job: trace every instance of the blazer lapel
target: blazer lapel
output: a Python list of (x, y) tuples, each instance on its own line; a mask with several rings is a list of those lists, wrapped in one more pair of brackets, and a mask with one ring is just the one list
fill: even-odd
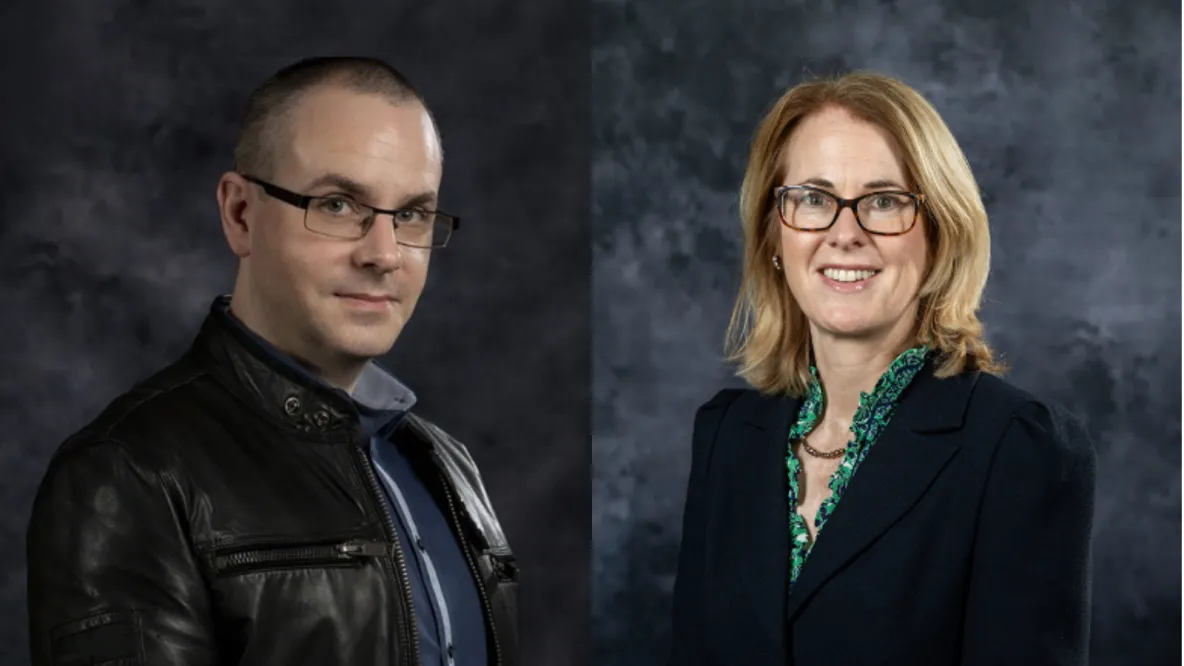
[(770, 650), (785, 650), (785, 609), (788, 580), (789, 544), (789, 512), (786, 496), (788, 486), (785, 461), (788, 429), (801, 401), (791, 397), (766, 395), (747, 403), (744, 409), (736, 412), (737, 419), (731, 431), (736, 439), (717, 449), (717, 455), (726, 450), (726, 463), (716, 478), (726, 484), (726, 491), (719, 495), (728, 499), (720, 505), (715, 517), (717, 524), (709, 528), (709, 533), (722, 536), (716, 567), (730, 573), (718, 582), (729, 590), (723, 596), (737, 604), (735, 610), (749, 619), (753, 645), (764, 645)]
[(942, 381), (933, 376), (933, 363), (931, 359), (901, 396), (896, 413), (862, 462), (815, 544), (788, 599), (787, 616), (790, 621), (818, 589), (847, 563), (863, 551), (907, 512), (925, 492), (959, 447), (948, 437), (927, 437), (928, 433), (955, 430), (960, 427), (977, 373), (966, 373)]

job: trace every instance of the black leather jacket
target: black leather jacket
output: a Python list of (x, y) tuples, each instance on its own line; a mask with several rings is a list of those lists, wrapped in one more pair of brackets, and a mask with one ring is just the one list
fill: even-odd
[[(65, 442), (55, 454), (36, 497), (28, 534), (28, 602), (33, 666), (95, 663), (188, 666), (223, 664), (410, 665), (419, 663), (415, 617), (404, 559), (352, 402), (339, 394), (295, 378), (226, 323), (211, 314), (187, 355), (115, 400), (95, 421)], [(413, 460), (448, 514), (464, 548), (486, 609), (490, 662), (505, 666), (517, 664), (517, 568), (473, 461), (462, 445), (423, 419), (409, 416), (401, 432), (412, 439)]]

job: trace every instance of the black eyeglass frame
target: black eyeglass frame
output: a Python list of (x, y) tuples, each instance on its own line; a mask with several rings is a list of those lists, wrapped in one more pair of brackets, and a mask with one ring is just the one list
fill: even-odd
[[(867, 193), (851, 199), (844, 199), (824, 189), (805, 185), (788, 185), (775, 188), (773, 192), (775, 197), (778, 214), (782, 224), (796, 231), (807, 232), (824, 232), (832, 228), (844, 209), (851, 209), (859, 227), (869, 234), (884, 236), (897, 236), (906, 234), (915, 227), (926, 198), (925, 194), (898, 190), (880, 190)], [(860, 201), (877, 195), (903, 195), (912, 199), (915, 205), (913, 218), (907, 228), (899, 232), (885, 232), (869, 230), (863, 223), (859, 216), (857, 206)], [(816, 192), (829, 197), (838, 203), (838, 207), (830, 223), (824, 227), (807, 229), (795, 226), (786, 218), (784, 211), (785, 195), (791, 191), (803, 191)]]
[[(440, 249), (446, 247), (453, 234), (460, 227), (460, 218), (442, 211), (413, 207), (388, 210), (351, 200), (353, 204), (372, 211), (368, 217), (361, 234), (356, 240), (363, 238), (368, 234), (378, 216), (383, 213), (392, 217), (401, 212), (413, 210), (434, 215), (449, 221), (449, 232), (442, 244), (425, 246), (410, 244), (398, 239), (397, 233), (398, 225), (397, 219), (393, 219), (396, 231), (396, 242), (402, 245), (419, 249)], [(344, 198), (339, 195), (307, 195), (295, 192), (248, 174), (238, 174), (244, 179), (261, 187), (266, 194), (276, 199), (305, 211), (304, 225), (309, 231), (330, 237), (348, 239), (349, 237), (334, 236), (308, 228), (307, 217), (308, 208), (314, 200)]]

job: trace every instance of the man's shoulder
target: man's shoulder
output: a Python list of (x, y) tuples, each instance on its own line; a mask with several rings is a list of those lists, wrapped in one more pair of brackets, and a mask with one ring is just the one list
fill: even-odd
[(430, 420), (410, 411), (407, 415), (407, 424), (415, 436), (442, 454), (447, 455), (458, 455), (471, 465), (475, 464), (466, 446), (458, 439)]
[(134, 455), (145, 449), (158, 449), (162, 435), (188, 431), (200, 417), (199, 407), (208, 391), (211, 379), (203, 369), (186, 357), (182, 357), (146, 377), (109, 401), (96, 417), (65, 440), (58, 449), (54, 457), (100, 442), (119, 442), (128, 453)]

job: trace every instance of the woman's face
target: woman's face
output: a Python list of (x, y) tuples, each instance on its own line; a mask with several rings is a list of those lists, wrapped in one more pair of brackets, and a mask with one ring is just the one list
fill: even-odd
[[(800, 231), (779, 223), (781, 258), (788, 286), (810, 322), (812, 339), (829, 338), (902, 340), (912, 334), (916, 322), (918, 290), (926, 270), (927, 245), (922, 213), (911, 230), (900, 236), (871, 235), (859, 226), (852, 210), (844, 209), (833, 226), (826, 231)], [(854, 118), (844, 109), (827, 108), (803, 119), (790, 136), (786, 151), (786, 176), (781, 185), (811, 185), (847, 199), (878, 190), (912, 191), (892, 137), (879, 127)]]

